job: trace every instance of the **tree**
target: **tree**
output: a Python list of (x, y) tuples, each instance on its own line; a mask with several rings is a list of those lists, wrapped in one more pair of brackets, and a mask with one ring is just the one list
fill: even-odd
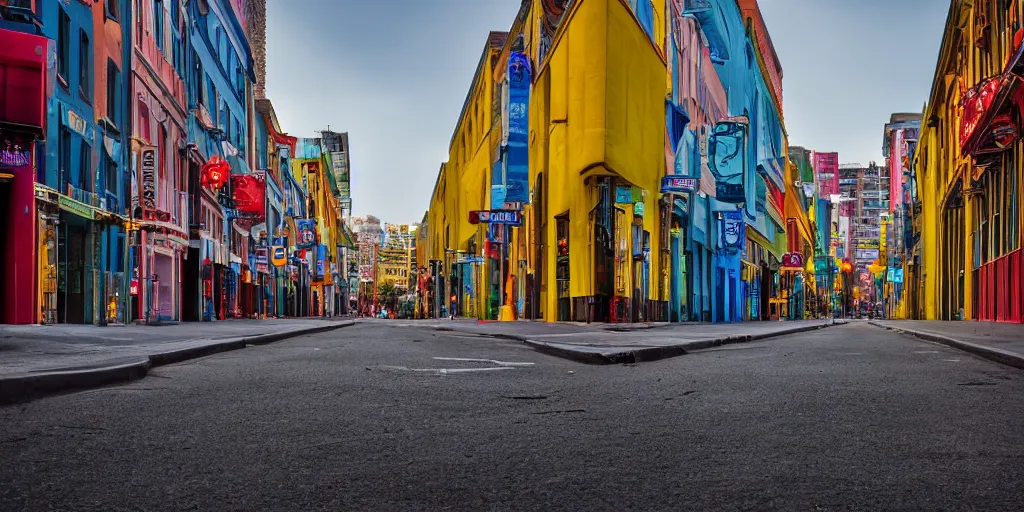
[(378, 294), (381, 303), (392, 309), (397, 305), (398, 294), (398, 290), (392, 282), (383, 282), (378, 287)]

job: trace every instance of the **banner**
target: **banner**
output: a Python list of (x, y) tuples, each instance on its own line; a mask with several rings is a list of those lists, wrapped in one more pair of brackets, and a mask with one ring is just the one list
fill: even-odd
[(373, 281), (373, 265), (359, 265), (359, 274), (360, 282), (367, 283)]
[(316, 227), (316, 221), (313, 219), (298, 219), (296, 223), (298, 234), (296, 241), (296, 248), (301, 249), (311, 248), (315, 245), (316, 239), (315, 229)]
[(506, 174), (506, 191), (504, 202), (529, 203), (528, 176), (528, 110), (531, 81), (531, 68), (529, 58), (521, 52), (512, 52), (509, 57), (507, 73), (508, 80), (509, 100), (508, 112), (509, 128)]
[(741, 211), (726, 211), (722, 213), (722, 226), (720, 232), (721, 239), (720, 242), (722, 249), (742, 249), (745, 245), (745, 225)]
[(327, 254), (327, 249), (325, 245), (318, 245), (316, 253), (316, 264), (315, 268), (316, 276), (321, 277), (325, 275), (325, 266)]
[(266, 187), (266, 182), (252, 175), (231, 175), (232, 189), (232, 197), (235, 203), (236, 210), (243, 214), (261, 219), (265, 217)]

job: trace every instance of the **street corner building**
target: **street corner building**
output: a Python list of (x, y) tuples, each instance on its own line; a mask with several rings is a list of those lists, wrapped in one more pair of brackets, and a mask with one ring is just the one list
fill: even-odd
[(1018, 0), (979, 2), (953, 0), (950, 6), (931, 91), (923, 116), (912, 164), (914, 196), (908, 211), (912, 215), (909, 242), (903, 265), (909, 302), (907, 317), (927, 319), (967, 319), (1014, 322), (1024, 321), (1024, 302), (1021, 291), (1024, 284), (1024, 251), (1021, 246), (1022, 215), (1020, 209), (1024, 147), (1020, 134), (1024, 100), (1022, 48), (1024, 4)]
[[(342, 219), (351, 212), (347, 134), (324, 131), (319, 139), (299, 139), (283, 132), (265, 91), (265, 2), (261, 0), (212, 0), (199, 2), (24, 0), (0, 3), (0, 209), (8, 221), (1, 226), (0, 323), (146, 323), (343, 313), (348, 305), (337, 289), (353, 239)], [(314, 145), (319, 164), (313, 173), (305, 163), (301, 174), (293, 171)], [(312, 247), (299, 240), (300, 226), (311, 226)]]
[[(797, 188), (789, 160), (782, 113), (782, 69), (755, 1), (546, 0), (524, 2), (509, 31), (489, 34), (449, 147), (449, 159), (441, 164), (422, 230), (427, 232), (423, 256), (439, 300), (460, 315), (486, 319), (528, 318), (555, 321), (651, 322), (656, 321), (733, 321), (804, 316), (806, 266), (816, 247), (806, 196), (787, 208), (786, 195)], [(795, 234), (787, 238), (787, 223)]]

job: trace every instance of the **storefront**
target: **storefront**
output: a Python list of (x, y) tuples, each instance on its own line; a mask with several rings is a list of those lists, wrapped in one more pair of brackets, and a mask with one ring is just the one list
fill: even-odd
[(0, 129), (0, 142), (3, 146), (0, 150), (0, 212), (5, 220), (0, 223), (0, 306), (0, 323), (21, 324), (37, 323), (40, 319), (34, 306), (37, 302), (35, 275), (37, 265), (36, 224), (41, 222), (36, 214), (36, 204), (33, 187), (35, 171), (32, 149), (34, 144), (32, 134), (18, 134), (10, 130)]

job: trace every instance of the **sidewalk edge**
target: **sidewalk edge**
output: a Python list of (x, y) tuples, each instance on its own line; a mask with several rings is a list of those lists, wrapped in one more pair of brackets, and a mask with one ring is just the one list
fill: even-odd
[(330, 331), (354, 325), (354, 321), (344, 321), (334, 325), (328, 325), (274, 333), (223, 339), (209, 344), (142, 356), (135, 362), (81, 370), (71, 370), (42, 373), (35, 375), (22, 375), (6, 378), (0, 376), (0, 406), (29, 401), (64, 391), (96, 387), (144, 378), (152, 368), (154, 368), (229, 351), (242, 349), (250, 345), (264, 345), (287, 339)]
[(1017, 353), (997, 348), (977, 344), (920, 330), (890, 325), (879, 324), (874, 321), (869, 321), (870, 325), (895, 332), (914, 336), (918, 338), (952, 347), (995, 362), (1020, 369), (1024, 369), (1024, 354)]
[[(520, 340), (539, 352), (587, 364), (603, 365), (648, 362), (681, 356), (691, 352), (713, 348), (724, 345), (743, 343), (816, 330), (842, 324), (821, 324), (809, 326), (801, 326), (768, 333), (748, 335), (732, 335), (700, 340), (694, 340), (667, 346), (629, 349), (611, 347), (608, 351), (581, 350), (575, 349), (570, 345), (525, 339)], [(511, 338), (510, 334), (501, 337)]]

